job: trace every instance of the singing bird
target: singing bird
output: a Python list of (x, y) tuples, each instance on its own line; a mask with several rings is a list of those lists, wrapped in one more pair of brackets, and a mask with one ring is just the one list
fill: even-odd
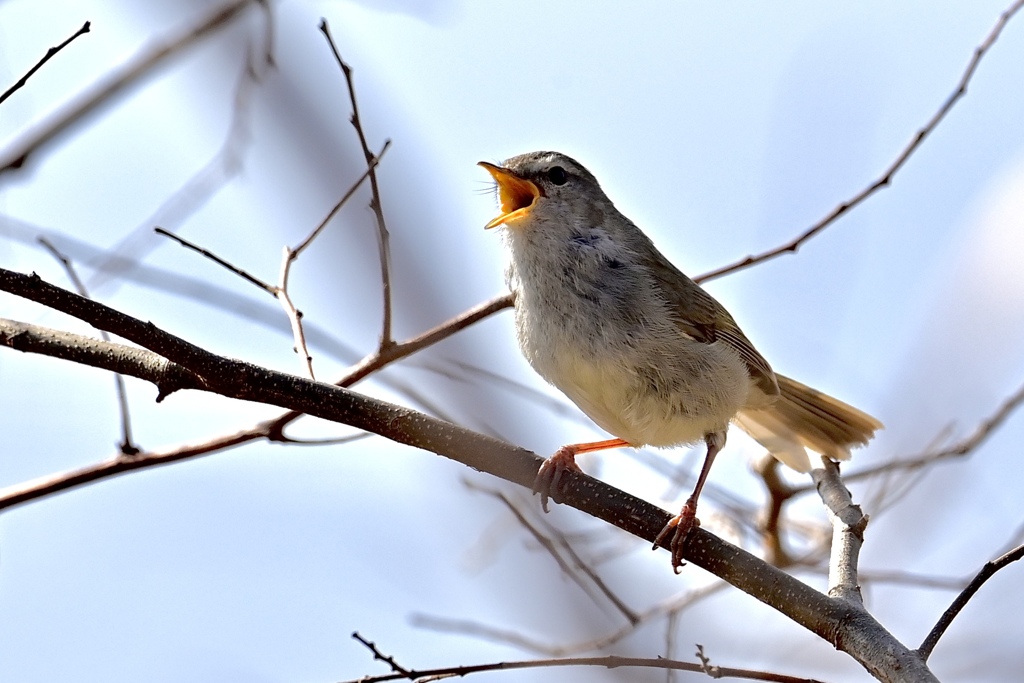
[(705, 442), (707, 455), (691, 496), (658, 537), (654, 546), (669, 538), (673, 569), (681, 567), (686, 534), (697, 524), (696, 504), (714, 459), (725, 444), (729, 423), (735, 422), (785, 464), (802, 473), (812, 469), (808, 449), (836, 460), (848, 460), (852, 446), (865, 444), (882, 425), (872, 417), (836, 399), (774, 372), (723, 306), (672, 264), (637, 226), (617, 210), (588, 169), (562, 153), (543, 151), (516, 156), (499, 165), (480, 161), (495, 181), (502, 212), (485, 226), (503, 228), (509, 260), (507, 282), (515, 297), (515, 325), (519, 345), (528, 363), (547, 381), (559, 389), (614, 439), (563, 446), (542, 464), (534, 486), (546, 511), (548, 497), (557, 497), (563, 472), (578, 469), (576, 454), (618, 447), (670, 447)]

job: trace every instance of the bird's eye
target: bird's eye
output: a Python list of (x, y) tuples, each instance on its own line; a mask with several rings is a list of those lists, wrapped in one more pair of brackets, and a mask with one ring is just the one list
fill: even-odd
[(555, 166), (548, 170), (547, 175), (548, 179), (555, 185), (564, 185), (568, 179), (568, 175), (564, 168), (560, 166)]

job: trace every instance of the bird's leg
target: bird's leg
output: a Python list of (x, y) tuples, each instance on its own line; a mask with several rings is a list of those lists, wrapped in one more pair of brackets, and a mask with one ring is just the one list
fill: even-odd
[(544, 512), (548, 512), (548, 499), (553, 498), (556, 502), (560, 502), (556, 497), (560, 492), (560, 486), (563, 473), (568, 470), (582, 472), (575, 460), (575, 455), (613, 448), (626, 447), (632, 445), (618, 438), (603, 441), (565, 445), (560, 448), (551, 456), (545, 460), (539, 469), (533, 485), (533, 493), (541, 495), (541, 501)]
[(710, 433), (705, 436), (707, 451), (703, 465), (694, 489), (692, 493), (683, 506), (679, 514), (671, 519), (660, 532), (654, 542), (654, 549), (658, 548), (661, 543), (672, 534), (669, 545), (673, 570), (678, 574), (683, 564), (683, 551), (686, 538), (690, 530), (700, 525), (699, 521), (696, 517), (696, 509), (698, 499), (716, 455), (725, 446), (727, 432), (723, 431)]

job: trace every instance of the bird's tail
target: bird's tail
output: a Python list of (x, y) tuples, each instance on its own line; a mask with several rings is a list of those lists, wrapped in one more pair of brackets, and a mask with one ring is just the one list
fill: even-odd
[(851, 447), (865, 444), (882, 425), (878, 420), (847, 404), (784, 376), (776, 375), (781, 394), (774, 403), (762, 409), (743, 409), (733, 421), (783, 463), (800, 472), (807, 472), (812, 468), (807, 448), (835, 460), (849, 460)]

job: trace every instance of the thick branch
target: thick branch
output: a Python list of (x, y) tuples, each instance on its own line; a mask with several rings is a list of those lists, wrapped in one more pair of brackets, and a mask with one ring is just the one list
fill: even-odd
[[(396, 442), (437, 453), (471, 467), (525, 487), (531, 487), (542, 459), (528, 451), (418, 412), (342, 388), (263, 368), (243, 361), (221, 357), (130, 316), (51, 285), (36, 276), (0, 269), (0, 289), (59, 310), (141, 345), (190, 371), (201, 379), (207, 390), (229, 397), (274, 405), (379, 434)], [(764, 602), (851, 655), (880, 680), (935, 680), (920, 659), (891, 636), (869, 615), (840, 600), (827, 597), (749, 553), (699, 528), (691, 533), (684, 558)], [(668, 512), (585, 475), (569, 473), (562, 502), (616, 526), (652, 543), (671, 516)], [(130, 367), (118, 370), (139, 377)]]
[(196, 375), (150, 351), (12, 320), (0, 318), (0, 345), (7, 346), (15, 350), (55, 357), (121, 374), (131, 375), (153, 383), (158, 389), (161, 397), (182, 389), (207, 389), (205, 383)]

